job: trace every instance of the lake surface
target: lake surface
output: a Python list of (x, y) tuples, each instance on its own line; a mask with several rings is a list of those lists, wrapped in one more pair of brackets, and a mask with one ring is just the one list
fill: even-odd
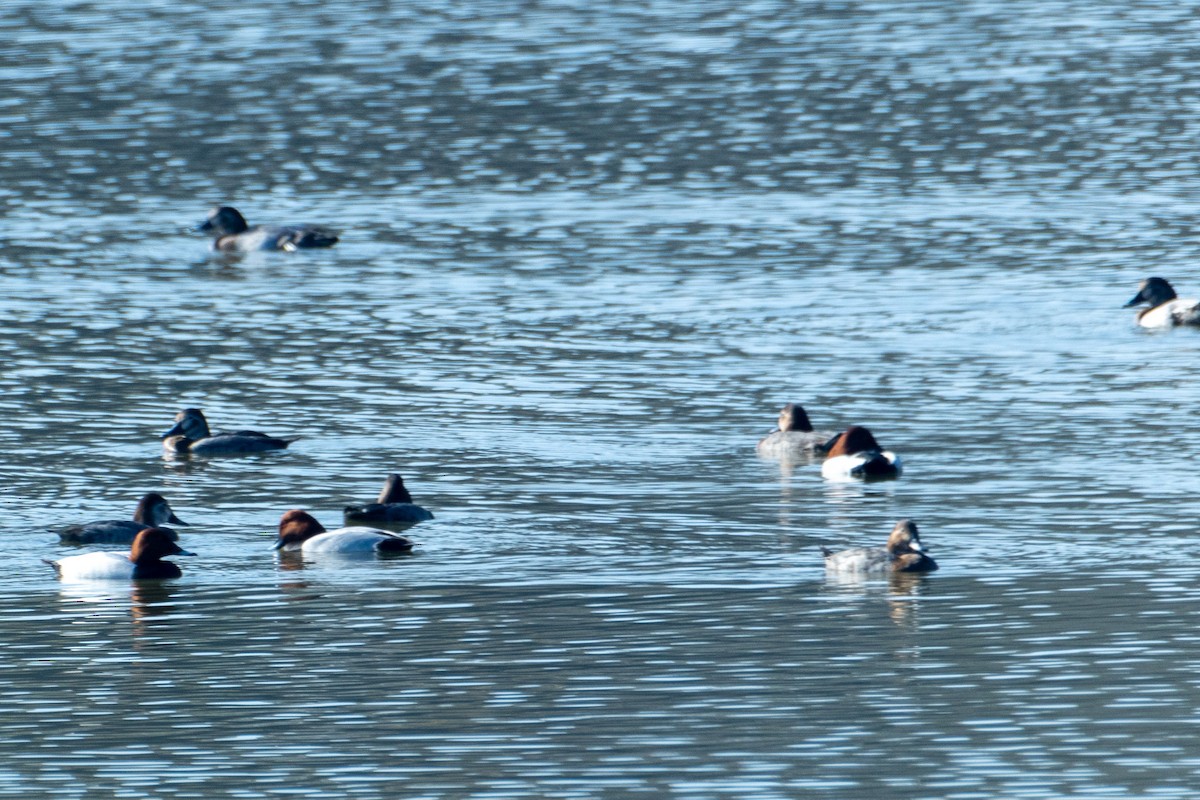
[[(1196, 441), (1198, 332), (1145, 333), (1122, 306), (1151, 274), (1200, 291), (1196, 223), (1200, 21), (1183, 5), (1140, 1), (1104, 9), (1085, 2), (693, 3), (214, 3), (9, 3), (0, 17), (0, 475), (4, 483), (0, 620), (0, 796), (207, 798), (1193, 798), (1200, 790), (1200, 445)], [(61, 585), (42, 561), (73, 553), (54, 532), (73, 522), (128, 517), (144, 491), (161, 491), (184, 521), (183, 579), (135, 585)], [(280, 561), (269, 547), (282, 511), (305, 507), (332, 528), (344, 504), (371, 500), (392, 471), (437, 518), (412, 530), (418, 554), (384, 561)], [(753, 449), (787, 401), (803, 403), (819, 430), (864, 424), (906, 460), (902, 479), (865, 485), (823, 482), (818, 464), (761, 460)], [(220, 259), (190, 227), (215, 203), (236, 204), (252, 222), (322, 222), (343, 238), (333, 250)], [(849, 581), (825, 576), (818, 546), (878, 545), (903, 517), (915, 519), (942, 569), (922, 579)], [(157, 437), (186, 406), (203, 407), (214, 428), (303, 437), (286, 451), (245, 458), (163, 460)]]

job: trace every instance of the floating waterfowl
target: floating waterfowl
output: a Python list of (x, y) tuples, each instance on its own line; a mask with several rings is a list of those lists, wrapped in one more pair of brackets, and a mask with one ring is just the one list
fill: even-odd
[(167, 533), (157, 528), (148, 528), (139, 532), (134, 539), (129, 553), (102, 551), (67, 557), (56, 561), (47, 561), (64, 581), (83, 581), (165, 579), (181, 577), (182, 572), (178, 565), (160, 559), (172, 555), (195, 555), (178, 546)]
[(899, 475), (902, 467), (901, 460), (894, 452), (883, 450), (869, 430), (860, 426), (853, 426), (834, 437), (821, 448), (827, 454), (821, 468), (823, 477), (834, 480), (870, 479), (895, 477)]
[(778, 428), (759, 441), (756, 448), (760, 455), (777, 458), (792, 456), (802, 456), (820, 452), (823, 445), (834, 434), (815, 431), (804, 409), (800, 404), (788, 403), (779, 411)]
[(347, 555), (374, 555), (410, 553), (417, 543), (405, 537), (384, 530), (355, 526), (329, 530), (304, 510), (292, 509), (282, 515), (279, 526), (279, 533), (273, 549), (285, 551), (301, 551), (307, 554), (333, 553)]
[(433, 519), (433, 514), (424, 508), (412, 502), (412, 497), (404, 485), (402, 477), (394, 473), (388, 476), (384, 486), (376, 502), (357, 506), (349, 505), (344, 508), (344, 521), (346, 525), (368, 523), (402, 525), (411, 524)]
[(139, 532), (148, 528), (159, 528), (173, 541), (178, 540), (178, 534), (169, 528), (162, 527), (168, 523), (185, 527), (189, 525), (177, 517), (164, 497), (157, 493), (146, 493), (139, 502), (131, 520), (108, 520), (96, 521), (68, 527), (59, 533), (61, 540), (66, 543), (79, 544), (97, 543), (120, 544), (130, 544)]
[(1150, 307), (1137, 312), (1136, 321), (1140, 326), (1150, 328), (1173, 327), (1183, 325), (1200, 325), (1200, 300), (1178, 298), (1175, 291), (1169, 282), (1159, 277), (1152, 277), (1141, 281), (1138, 293), (1124, 306), (1129, 308), (1146, 302)]
[(296, 438), (286, 439), (272, 437), (260, 432), (248, 430), (211, 434), (206, 419), (200, 409), (188, 408), (177, 413), (174, 425), (161, 435), (164, 450), (173, 454), (193, 454), (205, 456), (246, 454), (287, 448)]
[(278, 251), (331, 247), (339, 241), (338, 236), (323, 228), (309, 225), (278, 226), (274, 225), (249, 226), (240, 212), (231, 206), (218, 206), (209, 211), (206, 221), (197, 226), (197, 230), (214, 233), (216, 237), (212, 245), (213, 250), (227, 252)]
[(896, 523), (884, 547), (870, 548), (857, 548), (836, 552), (822, 546), (826, 569), (832, 572), (883, 574), (929, 572), (938, 569), (936, 561), (923, 552), (916, 523), (906, 519)]

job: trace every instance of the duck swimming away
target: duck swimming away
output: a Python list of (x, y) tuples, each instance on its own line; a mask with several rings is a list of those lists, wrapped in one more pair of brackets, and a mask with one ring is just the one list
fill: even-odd
[(860, 426), (853, 426), (834, 437), (821, 448), (827, 453), (822, 466), (822, 476), (831, 480), (863, 480), (898, 477), (902, 467), (900, 458), (894, 452), (883, 450), (869, 430)]
[(357, 506), (349, 505), (344, 508), (344, 523), (348, 525), (369, 523), (397, 525), (414, 524), (419, 522), (433, 519), (433, 513), (414, 503), (399, 474), (394, 473), (389, 475), (376, 502)]

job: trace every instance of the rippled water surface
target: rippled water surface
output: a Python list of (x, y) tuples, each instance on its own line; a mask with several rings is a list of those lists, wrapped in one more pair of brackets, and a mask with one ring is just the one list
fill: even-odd
[[(795, 798), (1195, 797), (1200, 788), (1199, 446), (1195, 441), (1197, 333), (1139, 331), (1124, 304), (1150, 274), (1197, 292), (1198, 19), (1178, 4), (995, 3), (333, 3), (8, 3), (0, 17), (0, 461), (5, 513), (0, 529), (0, 794), (25, 797)], [(43, 561), (71, 554), (54, 530), (83, 520), (127, 517), (144, 491), (161, 491), (184, 521), (184, 578), (151, 585), (61, 585)], [(437, 518), (409, 532), (423, 544), (413, 556), (382, 561), (278, 560), (269, 547), (281, 512), (304, 507), (333, 527), (344, 504), (372, 499), (392, 471)], [(907, 463), (901, 480), (862, 486), (823, 482), (817, 464), (761, 460), (753, 448), (785, 401), (801, 402), (821, 430), (866, 424)], [(190, 227), (215, 203), (235, 203), (252, 222), (317, 221), (343, 237), (333, 250), (220, 259)], [(918, 580), (847, 581), (825, 576), (818, 547), (878, 544), (901, 517), (916, 519), (942, 570)], [(302, 437), (286, 451), (226, 460), (163, 460), (157, 437), (186, 406), (202, 407), (215, 428)]]

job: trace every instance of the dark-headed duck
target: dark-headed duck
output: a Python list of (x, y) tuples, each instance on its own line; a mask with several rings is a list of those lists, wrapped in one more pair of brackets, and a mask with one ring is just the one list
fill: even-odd
[(1137, 313), (1136, 320), (1140, 326), (1150, 328), (1171, 327), (1181, 325), (1200, 325), (1200, 301), (1193, 299), (1179, 299), (1168, 281), (1158, 277), (1151, 277), (1140, 282), (1139, 291), (1124, 307), (1132, 307), (1146, 302), (1150, 307)]
[(348, 525), (353, 525), (369, 523), (394, 525), (399, 526), (433, 519), (432, 513), (420, 506), (413, 503), (411, 495), (406, 488), (400, 475), (394, 473), (389, 475), (376, 502), (357, 506), (345, 506), (344, 511), (344, 522)]
[(286, 226), (265, 225), (250, 227), (240, 212), (230, 206), (218, 206), (209, 211), (206, 221), (197, 226), (197, 230), (214, 233), (216, 237), (213, 243), (213, 250), (227, 252), (273, 251), (277, 250), (292, 251), (301, 249), (330, 247), (339, 241), (337, 235), (319, 227), (306, 225)]

